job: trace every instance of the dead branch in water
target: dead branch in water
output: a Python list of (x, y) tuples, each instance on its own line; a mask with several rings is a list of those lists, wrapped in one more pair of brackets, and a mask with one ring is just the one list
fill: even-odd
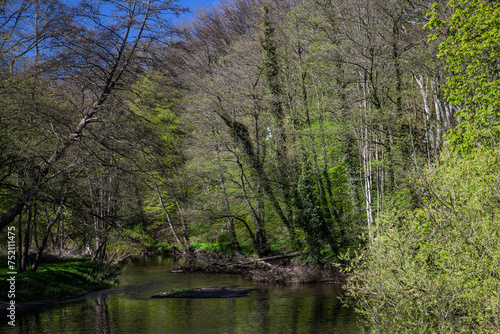
[(306, 252), (298, 252), (300, 253), (295, 253), (279, 255), (275, 256), (266, 257), (252, 260), (243, 262), (232, 263), (227, 265), (227, 267), (240, 266), (250, 264), (259, 263), (263, 263), (270, 266), (271, 265), (264, 261), (275, 260), (292, 258), (306, 254), (308, 253)]

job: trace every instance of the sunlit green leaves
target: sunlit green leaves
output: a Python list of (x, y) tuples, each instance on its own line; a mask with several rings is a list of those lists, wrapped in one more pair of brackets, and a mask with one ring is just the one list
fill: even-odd
[(439, 57), (446, 59), (447, 63), (447, 69), (451, 74), (448, 78), (445, 88), (446, 95), (450, 103), (460, 108), (456, 115), (461, 123), (449, 133), (448, 137), (458, 150), (468, 150), (479, 142), (488, 146), (498, 142), (500, 138), (500, 47), (498, 42), (500, 38), (500, 3), (496, 1), (478, 0), (453, 0), (447, 4), (454, 12), (448, 20), (440, 20), (438, 7), (434, 5), (429, 27), (439, 29), (446, 38), (440, 46)]
[(495, 333), (499, 331), (500, 257), (500, 244), (499, 229), (500, 213), (499, 204), (500, 196), (498, 162), (500, 158), (499, 153), (485, 150), (476, 150), (464, 157), (456, 153), (443, 153), (439, 162), (429, 168), (424, 177), (419, 182), (425, 208), (412, 211), (395, 210), (386, 212), (376, 225), (377, 232), (372, 245), (364, 254), (364, 261), (358, 263), (349, 289), (350, 294), (361, 300), (357, 306), (360, 312), (365, 314), (374, 331), (416, 333), (445, 333), (468, 332)]
[(178, 93), (168, 88), (162, 86), (160, 82), (161, 78), (159, 74), (155, 73), (150, 73), (143, 76), (133, 87), (133, 96), (129, 102), (129, 106), (132, 112), (142, 120), (144, 128), (155, 133), (165, 144), (170, 143), (180, 138), (181, 133), (179, 129), (179, 125), (178, 118), (175, 111), (175, 105), (179, 100)]

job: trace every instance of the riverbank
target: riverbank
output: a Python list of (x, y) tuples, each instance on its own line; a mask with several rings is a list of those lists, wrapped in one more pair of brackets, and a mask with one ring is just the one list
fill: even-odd
[(109, 265), (98, 262), (93, 262), (88, 259), (82, 258), (78, 259), (56, 259), (49, 262), (42, 263), (36, 272), (27, 272), (11, 275), (4, 272), (0, 274), (0, 316), (4, 317), (7, 313), (7, 308), (13, 300), (15, 302), (16, 314), (24, 312), (44, 305), (66, 301), (80, 297), (91, 292), (112, 287), (117, 281), (115, 272)]
[(290, 283), (331, 283), (344, 284), (348, 277), (340, 271), (339, 266), (331, 263), (317, 264), (312, 264), (303, 253), (284, 254), (258, 258), (247, 257), (239, 254), (226, 254), (217, 252), (205, 251), (196, 251), (188, 257), (182, 258), (181, 263), (176, 272), (192, 272), (221, 273), (240, 274), (247, 280), (259, 282), (285, 284)]
[[(9, 281), (10, 275), (4, 273), (0, 274), (0, 317), (6, 317), (10, 300), (15, 300), (16, 314), (18, 314), (51, 304), (59, 303), (78, 298), (92, 292), (112, 287), (117, 282), (114, 270), (108, 265), (96, 262), (92, 262), (88, 259), (59, 259), (41, 264), (37, 272), (33, 273), (26, 272), (15, 275), (15, 299), (9, 299)], [(176, 273), (188, 273), (193, 272), (238, 274), (247, 280), (264, 283), (286, 284), (291, 283), (331, 283), (344, 284), (346, 280), (345, 274), (341, 273), (338, 266), (329, 263), (320, 265), (308, 262), (305, 253), (300, 253), (276, 255), (263, 258), (254, 258), (241, 255), (235, 255), (209, 251), (197, 251), (187, 257), (183, 256), (179, 257), (179, 253), (175, 254), (177, 264), (172, 271)]]

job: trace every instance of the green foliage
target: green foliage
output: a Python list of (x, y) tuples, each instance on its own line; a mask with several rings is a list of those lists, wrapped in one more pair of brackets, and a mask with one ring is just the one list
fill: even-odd
[(409, 188), (413, 186), (409, 184), (406, 187), (398, 190), (386, 197), (384, 200), (383, 206), (387, 208), (391, 208), (396, 209), (402, 212), (408, 211), (412, 210), (415, 205), (415, 199), (413, 198), (414, 194)]
[(321, 190), (317, 188), (315, 180), (316, 176), (312, 174), (312, 167), (307, 159), (303, 159), (302, 166), (302, 172), (298, 184), (295, 199), (295, 203), (298, 213), (296, 219), (295, 224), (304, 231), (307, 245), (314, 262), (321, 262), (329, 252), (325, 251), (324, 246), (329, 243), (332, 254), (336, 255), (338, 246), (333, 239), (333, 233), (338, 227), (329, 215), (328, 211), (328, 207), (322, 204), (319, 194)]
[(198, 249), (204, 251), (208, 250), (216, 252), (227, 252), (231, 251), (231, 245), (227, 243), (211, 242), (200, 242), (192, 245), (195, 249)]
[(164, 294), (178, 294), (192, 292), (198, 291), (198, 288), (172, 288), (172, 289), (165, 291)]
[(309, 250), (314, 261), (317, 262), (321, 260), (322, 239), (324, 240), (323, 230), (326, 225), (325, 218), (317, 198), (317, 193), (314, 188), (310, 165), (307, 160), (303, 161), (302, 173), (300, 177), (297, 189), (297, 199), (298, 215), (296, 221), (296, 225), (303, 229), (306, 234), (306, 239)]
[[(264, 56), (263, 66), (265, 70), (265, 74), (267, 79), (269, 92), (273, 95), (278, 95), (282, 93), (281, 90), (279, 78), (279, 59), (274, 35), (275, 31), (271, 24), (269, 16), (269, 10), (267, 6), (263, 6), (262, 20), (263, 36), (260, 41)], [(275, 113), (279, 113), (274, 116), (279, 117), (283, 117), (278, 111), (270, 110)]]
[(152, 243), (151, 236), (147, 234), (142, 224), (141, 224), (130, 227), (124, 227), (120, 229), (112, 230), (106, 247), (107, 249), (107, 261), (111, 263), (117, 263), (128, 257), (140, 254), (143, 250), (147, 248), (147, 245)]
[[(116, 82), (116, 90), (100, 107), (99, 116), (91, 119), (62, 164), (54, 166), (50, 185), (58, 184), (68, 195), (64, 222), (57, 222), (51, 236), (73, 242), (78, 249), (103, 247), (102, 256), (116, 260), (147, 247), (166, 247), (173, 240), (184, 249), (190, 249), (190, 241), (198, 248), (225, 251), (238, 244), (245, 250), (253, 248), (259, 255), (307, 247), (317, 262), (337, 256), (361, 243), (359, 236), (385, 206), (409, 207), (411, 193), (391, 191), (402, 188), (407, 177), (409, 161), (417, 163), (437, 152), (445, 119), (437, 115), (442, 104), (431, 86), (439, 87), (441, 72), (424, 63), (435, 58), (424, 42), (415, 8), (403, 1), (393, 3), (334, 1), (269, 2), (261, 9), (262, 2), (232, 0), (210, 11), (201, 11), (191, 24), (186, 25), (185, 38), (173, 39), (162, 50), (157, 43), (141, 44), (141, 58), (149, 61), (124, 76), (125, 82)], [(80, 113), (95, 102), (92, 87), (100, 87), (101, 75), (94, 71), (67, 79), (49, 71), (46, 84), (42, 78), (46, 75), (36, 69), (38, 79), (12, 78), (3, 82), (0, 131), (0, 187), (0, 207), (5, 211), (37, 170), (32, 167), (46, 160), (80, 119)], [(58, 61), (48, 48), (44, 56), (54, 67)], [(424, 103), (414, 85), (415, 77), (421, 79)], [(91, 59), (95, 50), (91, 48), (87, 57), (73, 57), (71, 52), (66, 59)], [(60, 68), (62, 72), (71, 68), (66, 61)], [(55, 193), (44, 188), (43, 193), (58, 198)], [(44, 232), (44, 225), (36, 223), (37, 232)], [(154, 244), (154, 240), (165, 240), (165, 245)], [(46, 215), (53, 215), (55, 208), (49, 208)], [(38, 207), (45, 199), (36, 198)], [(300, 156), (307, 157), (301, 165)]]
[(428, 26), (432, 28), (437, 28), (439, 32), (431, 36), (435, 39), (441, 31), (445, 37), (439, 48), (439, 57), (446, 59), (447, 63), (446, 69), (452, 74), (448, 77), (444, 90), (449, 101), (460, 108), (456, 115), (461, 123), (449, 133), (448, 138), (460, 150), (466, 150), (476, 146), (478, 142), (487, 145), (491, 145), (499, 142), (500, 136), (500, 49), (498, 41), (500, 40), (500, 2), (484, 0), (453, 0), (448, 2), (448, 6), (453, 10), (453, 14), (446, 20), (439, 19), (440, 11), (436, 4), (433, 8), (431, 19)]
[(169, 242), (167, 241), (151, 241), (149, 245), (147, 245), (146, 249), (150, 251), (154, 251), (160, 249), (163, 251), (171, 250), (171, 249), (175, 247)]
[(233, 251), (231, 242), (230, 237), (228, 232), (224, 232), (218, 235), (216, 239), (212, 241), (205, 239), (207, 241), (202, 241), (192, 244), (193, 247), (200, 250), (209, 250), (217, 252), (230, 253)]
[(386, 211), (377, 224), (373, 243), (357, 257), (348, 289), (349, 295), (356, 298), (356, 308), (365, 317), (373, 332), (436, 333), (478, 332), (485, 333), (497, 333), (500, 329), (500, 233), (499, 229), (500, 213), (499, 153), (478, 149), (463, 157), (456, 153), (443, 153), (440, 160), (430, 168), (419, 182), (425, 207), (411, 211), (394, 209)]
[(181, 129), (176, 109), (180, 101), (179, 92), (171, 88), (164, 87), (161, 83), (161, 75), (153, 72), (144, 74), (133, 86), (133, 92), (128, 101), (128, 105), (131, 112), (136, 116), (137, 136), (142, 138), (142, 149), (145, 153), (154, 154), (161, 157), (163, 163), (168, 165), (180, 163), (180, 154), (176, 145), (181, 138), (183, 137), (184, 133)]

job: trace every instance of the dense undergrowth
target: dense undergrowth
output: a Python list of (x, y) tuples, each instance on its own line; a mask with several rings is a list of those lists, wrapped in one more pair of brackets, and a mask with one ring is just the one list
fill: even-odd
[(382, 333), (500, 333), (500, 235), (499, 231), (500, 211), (500, 175), (499, 171), (500, 151), (496, 149), (477, 149), (468, 154), (446, 153), (418, 180), (423, 207), (412, 210), (395, 209), (381, 217), (377, 222), (373, 239), (370, 245), (354, 259), (348, 290), (357, 312), (364, 315), (369, 326)]

